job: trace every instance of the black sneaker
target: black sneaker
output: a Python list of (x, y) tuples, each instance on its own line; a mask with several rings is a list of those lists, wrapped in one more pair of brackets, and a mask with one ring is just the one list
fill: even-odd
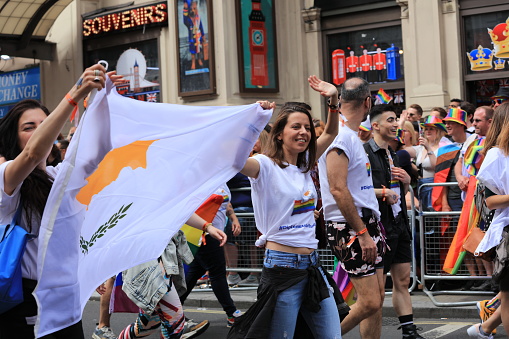
[(420, 335), (417, 331), (421, 331), (423, 329), (421, 328), (417, 328), (415, 324), (406, 324), (408, 325), (403, 325), (398, 328), (399, 330), (401, 327), (402, 331), (403, 339), (426, 339)]

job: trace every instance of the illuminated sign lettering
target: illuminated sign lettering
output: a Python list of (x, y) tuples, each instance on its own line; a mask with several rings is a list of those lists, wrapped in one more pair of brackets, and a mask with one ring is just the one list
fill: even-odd
[(90, 37), (110, 32), (127, 30), (143, 26), (149, 26), (164, 23), (168, 21), (167, 3), (161, 3), (142, 7), (136, 8), (116, 13), (113, 13), (89, 19), (83, 20), (83, 37)]

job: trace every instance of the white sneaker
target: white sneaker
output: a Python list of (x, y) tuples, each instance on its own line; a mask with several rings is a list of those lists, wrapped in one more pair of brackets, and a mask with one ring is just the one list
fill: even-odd
[(480, 328), (481, 324), (477, 324), (473, 325), (467, 329), (467, 333), (470, 338), (485, 339), (493, 339), (493, 335), (491, 334), (487, 335), (483, 334), (480, 332)]
[(110, 327), (105, 326), (101, 328), (96, 327), (95, 331), (93, 332), (92, 337), (94, 339), (117, 339), (117, 337), (111, 329)]
[(227, 277), (227, 281), (228, 285), (232, 286), (235, 285), (240, 284), (238, 283), (242, 280), (239, 274), (238, 273), (236, 274), (229, 274)]
[(238, 317), (239, 317), (243, 314), (240, 310), (236, 310), (232, 315), (231, 317), (227, 317), (227, 327), (232, 327)]
[(237, 284), (240, 286), (258, 286), (259, 284), (259, 280), (258, 276), (250, 274), (248, 277), (242, 280)]
[(205, 320), (200, 323), (196, 323), (193, 319), (187, 319), (185, 325), (184, 329), (183, 334), (180, 339), (189, 339), (194, 338), (206, 331), (210, 324), (208, 320)]

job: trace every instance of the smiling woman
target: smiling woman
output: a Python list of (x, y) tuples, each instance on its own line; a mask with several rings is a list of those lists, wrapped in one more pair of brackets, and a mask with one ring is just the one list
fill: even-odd
[[(330, 288), (334, 286), (329, 284), (326, 271), (321, 267), (316, 249), (318, 244), (315, 234), (316, 224), (314, 214), (317, 198), (317, 193), (310, 172), (316, 161), (335, 138), (339, 129), (338, 104), (338, 92), (336, 87), (313, 76), (308, 79), (311, 88), (330, 99), (328, 120), (323, 133), (317, 140), (308, 104), (295, 102), (283, 104), (269, 136), (269, 143), (265, 153), (249, 158), (241, 172), (251, 178), (252, 198), (257, 229), (262, 234), (256, 242), (257, 246), (266, 248), (263, 271), (259, 291), (272, 291), (274, 296), (270, 301), (261, 295), (258, 296), (258, 301), (234, 326), (228, 338), (244, 338), (256, 333), (256, 337), (271, 338), (293, 337), (299, 312), (307, 319), (310, 330), (318, 338), (336, 338), (341, 336), (340, 322), (338, 308)], [(325, 290), (321, 298), (315, 298), (307, 293), (307, 282)], [(255, 319), (266, 316), (271, 317), (271, 326), (257, 326)], [(255, 311), (261, 309), (275, 309), (271, 315)], [(267, 109), (275, 106), (267, 102), (260, 102), (263, 108)], [(316, 312), (310, 312), (310, 306), (315, 307)], [(338, 301), (343, 299), (338, 291)]]

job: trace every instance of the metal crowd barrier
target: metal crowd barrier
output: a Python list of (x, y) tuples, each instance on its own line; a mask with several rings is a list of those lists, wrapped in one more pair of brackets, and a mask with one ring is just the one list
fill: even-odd
[[(458, 306), (466, 306), (475, 305), (478, 299), (474, 301), (454, 302), (440, 302), (436, 300), (435, 296), (440, 295), (478, 295), (494, 294), (493, 292), (481, 291), (439, 290), (433, 291), (427, 287), (426, 282), (451, 281), (484, 280), (491, 279), (491, 277), (485, 276), (471, 276), (464, 261), (455, 275), (451, 275), (442, 270), (446, 256), (456, 231), (457, 225), (461, 211), (444, 212), (424, 211), (421, 202), (419, 208), (420, 249), (421, 257), (420, 268), (421, 266), (421, 280), (423, 291), (431, 300), (435, 306), (447, 307)], [(446, 183), (430, 183), (424, 184), (419, 187), (419, 194), (423, 188), (428, 187), (445, 186), (449, 187), (458, 185), (456, 181)]]
[[(263, 257), (264, 253), (263, 249), (257, 248), (254, 244), (258, 236), (254, 217), (254, 213), (245, 213), (235, 212), (242, 229), (240, 236), (230, 240), (225, 246), (225, 254), (227, 262), (227, 272), (248, 273), (258, 273), (260, 276), (263, 266)], [(327, 249), (318, 249), (322, 266), (332, 275), (334, 272), (335, 257), (327, 244)], [(412, 235), (415, 235), (416, 221), (416, 211), (414, 203), (414, 195), (411, 189), (411, 208), (408, 212)], [(411, 272), (411, 285), (408, 290), (412, 292), (417, 286), (419, 282), (416, 271), (417, 265), (415, 255), (412, 255)], [(195, 288), (194, 291), (211, 292), (211, 287), (207, 285), (201, 288)], [(250, 287), (233, 287), (230, 289), (239, 290), (252, 290), (258, 288), (255, 286)], [(245, 188), (231, 189), (232, 192), (245, 191), (251, 191), (250, 187)], [(235, 252), (238, 258), (236, 266), (232, 257), (232, 250), (235, 258)], [(415, 254), (414, 243), (412, 240), (411, 249), (413, 254)], [(391, 295), (392, 291), (386, 291), (386, 295)], [(235, 240), (235, 244), (230, 243), (231, 240)]]

